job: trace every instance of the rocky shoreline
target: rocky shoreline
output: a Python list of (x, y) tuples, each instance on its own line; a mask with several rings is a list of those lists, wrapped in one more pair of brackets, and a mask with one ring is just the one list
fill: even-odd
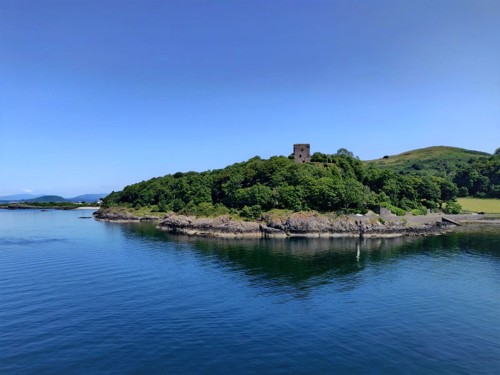
[(277, 218), (263, 216), (261, 220), (254, 222), (246, 222), (235, 220), (228, 216), (222, 216), (214, 218), (198, 218), (173, 214), (166, 215), (159, 223), (158, 229), (171, 233), (209, 237), (242, 238), (277, 238), (300, 237), (390, 237), (424, 235), (442, 233), (454, 226), (437, 220), (419, 224), (410, 224), (406, 221), (399, 221), (380, 220), (376, 217), (355, 217), (347, 216), (331, 217), (319, 214), (301, 212)]
[(454, 227), (453, 224), (443, 221), (441, 215), (430, 215), (419, 217), (401, 217), (381, 218), (377, 216), (341, 216), (327, 215), (311, 212), (300, 212), (283, 215), (264, 215), (260, 220), (248, 222), (235, 219), (227, 215), (211, 218), (199, 218), (171, 213), (162, 217), (149, 215), (143, 216), (137, 216), (124, 211), (117, 211), (113, 209), (102, 209), (94, 213), (94, 217), (99, 221), (124, 222), (158, 222), (157, 228), (166, 232), (195, 236), (229, 238), (278, 238), (301, 237), (391, 237), (429, 235), (444, 233)]
[(93, 213), (94, 218), (99, 221), (114, 222), (122, 223), (135, 222), (151, 222), (160, 221), (162, 218), (162, 216), (145, 215), (134, 215), (126, 211), (111, 208), (105, 209), (101, 208)]

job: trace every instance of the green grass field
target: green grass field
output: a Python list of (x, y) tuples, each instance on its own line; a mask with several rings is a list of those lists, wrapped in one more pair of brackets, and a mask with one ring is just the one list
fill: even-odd
[(490, 199), (468, 198), (458, 198), (457, 201), (462, 207), (464, 211), (473, 212), (481, 212), (493, 214), (500, 214), (500, 199)]

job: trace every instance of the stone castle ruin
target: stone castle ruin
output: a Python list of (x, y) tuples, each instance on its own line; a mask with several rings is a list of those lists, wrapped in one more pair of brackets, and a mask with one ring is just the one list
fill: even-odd
[(301, 163), (310, 162), (310, 144), (294, 144), (294, 161), (297, 163)]

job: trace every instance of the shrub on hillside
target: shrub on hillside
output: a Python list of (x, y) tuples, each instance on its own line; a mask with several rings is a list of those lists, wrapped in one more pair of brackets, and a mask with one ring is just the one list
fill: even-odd
[(244, 206), (242, 210), (240, 212), (240, 216), (244, 219), (248, 221), (256, 220), (260, 218), (262, 215), (262, 210), (261, 206), (257, 205), (253, 205), (255, 206)]
[(425, 207), (421, 207), (421, 208), (412, 209), (411, 211), (413, 215), (417, 216), (418, 215), (426, 215), (427, 213), (427, 209)]
[(404, 216), (406, 213), (407, 212), (403, 209), (386, 202), (380, 204), (381, 207), (384, 207), (391, 211), (391, 213), (392, 213), (398, 216)]
[(450, 214), (459, 214), (462, 210), (462, 206), (457, 202), (448, 202), (445, 207), (444, 210), (445, 213)]

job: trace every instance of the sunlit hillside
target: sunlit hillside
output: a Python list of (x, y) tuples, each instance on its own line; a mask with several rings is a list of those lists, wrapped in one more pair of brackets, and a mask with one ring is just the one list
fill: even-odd
[(388, 168), (400, 172), (420, 174), (426, 175), (430, 174), (434, 175), (439, 174), (449, 174), (454, 171), (460, 166), (468, 163), (482, 157), (488, 157), (492, 155), (483, 152), (454, 147), (442, 146), (434, 146), (425, 148), (408, 151), (397, 155), (386, 155), (379, 159), (365, 161), (367, 166), (373, 165), (382, 168)]

